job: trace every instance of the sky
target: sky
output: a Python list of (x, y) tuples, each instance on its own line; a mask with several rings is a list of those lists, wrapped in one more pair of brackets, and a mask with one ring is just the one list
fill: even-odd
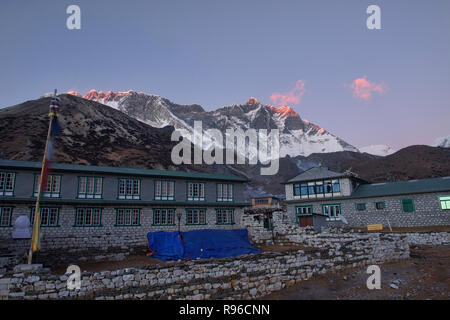
[[(369, 0), (229, 0), (225, 1), (207, 0), (129, 0), (125, 1), (89, 0), (59, 0), (49, 1), (1, 0), (0, 5), (0, 108), (37, 98), (55, 88), (60, 92), (74, 90), (84, 94), (91, 89), (120, 91), (133, 90), (163, 96), (178, 104), (200, 104), (207, 110), (246, 102), (251, 95), (263, 103), (278, 105), (288, 104), (304, 118), (322, 127), (356, 147), (378, 144), (385, 144), (398, 149), (415, 144), (431, 144), (435, 138), (450, 135), (450, 0)], [(74, 4), (81, 8), (81, 30), (69, 30), (66, 25), (67, 7)], [(381, 30), (369, 30), (366, 25), (368, 5), (378, 5), (381, 10)]]

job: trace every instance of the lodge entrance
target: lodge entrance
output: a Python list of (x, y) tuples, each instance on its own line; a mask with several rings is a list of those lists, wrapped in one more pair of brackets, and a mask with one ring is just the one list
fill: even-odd
[(312, 216), (300, 216), (298, 217), (299, 221), (299, 225), (302, 227), (311, 226), (313, 226), (313, 220)]

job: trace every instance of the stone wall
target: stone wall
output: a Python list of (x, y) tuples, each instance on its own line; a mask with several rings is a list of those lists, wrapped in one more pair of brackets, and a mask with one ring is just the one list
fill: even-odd
[(291, 242), (309, 246), (303, 250), (294, 250), (282, 253), (264, 253), (231, 258), (173, 262), (163, 266), (158, 265), (140, 269), (129, 268), (115, 271), (83, 272), (81, 290), (68, 291), (66, 282), (68, 275), (53, 275), (41, 265), (18, 265), (13, 270), (0, 272), (0, 298), (5, 299), (247, 299), (258, 298), (310, 278), (315, 275), (330, 272), (337, 272), (343, 268), (363, 266), (369, 264), (376, 264), (409, 257), (409, 245), (414, 244), (441, 245), (450, 243), (449, 233), (427, 233), (391, 234), (348, 232), (344, 230), (326, 230), (320, 233), (311, 230), (303, 229), (301, 233), (291, 234)]
[(67, 275), (58, 276), (50, 274), (50, 270), (34, 265), (19, 265), (13, 271), (3, 274), (0, 278), (0, 295), (5, 299), (246, 299), (257, 298), (310, 278), (315, 275), (327, 272), (334, 272), (346, 267), (356, 267), (371, 263), (375, 264), (390, 260), (407, 258), (409, 254), (408, 242), (402, 240), (396, 241), (375, 234), (370, 237), (351, 242), (344, 242), (331, 248), (321, 248), (305, 251), (301, 250), (284, 253), (267, 253), (242, 256), (235, 258), (175, 262), (165, 266), (156, 266), (144, 269), (128, 269), (91, 273), (83, 271), (81, 289), (69, 291), (66, 285)]

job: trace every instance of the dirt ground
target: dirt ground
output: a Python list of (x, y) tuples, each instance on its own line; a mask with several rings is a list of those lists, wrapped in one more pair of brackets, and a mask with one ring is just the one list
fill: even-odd
[[(82, 271), (96, 272), (107, 271), (112, 271), (127, 268), (142, 268), (159, 266), (160, 267), (165, 267), (185, 262), (181, 261), (164, 261), (144, 255), (130, 255), (125, 260), (119, 261), (96, 261), (76, 262)], [(262, 246), (258, 245), (256, 248), (264, 252), (279, 252), (294, 251), (302, 249), (309, 250), (302, 245), (287, 246), (267, 245)], [(51, 269), (52, 274), (60, 275), (65, 273), (68, 265), (52, 266)], [(214, 261), (214, 258), (210, 259)]]
[[(338, 273), (320, 275), (291, 287), (264, 297), (263, 299), (286, 300), (399, 300), (424, 300), (428, 299), (437, 300), (448, 300), (450, 296), (450, 246), (431, 247), (427, 246), (411, 247), (411, 257), (402, 261), (384, 264), (380, 265), (381, 273), (381, 289), (369, 290), (365, 284), (369, 276), (366, 272), (366, 267), (346, 269)], [(393, 283), (394, 288), (390, 287)]]

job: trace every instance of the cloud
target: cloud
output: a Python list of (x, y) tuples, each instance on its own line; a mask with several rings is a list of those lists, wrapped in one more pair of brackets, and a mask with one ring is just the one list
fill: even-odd
[(299, 104), (301, 99), (301, 98), (305, 92), (304, 86), (305, 84), (303, 80), (298, 80), (296, 83), (295, 88), (292, 89), (288, 92), (284, 94), (278, 93), (273, 93), (270, 98), (272, 102), (276, 105), (281, 106), (283, 106), (291, 104)]
[(387, 91), (387, 89), (386, 85), (382, 83), (378, 84), (368, 81), (365, 76), (361, 78), (359, 78), (354, 80), (350, 86), (353, 91), (353, 96), (364, 100), (367, 101), (371, 100), (374, 93), (383, 94)]

